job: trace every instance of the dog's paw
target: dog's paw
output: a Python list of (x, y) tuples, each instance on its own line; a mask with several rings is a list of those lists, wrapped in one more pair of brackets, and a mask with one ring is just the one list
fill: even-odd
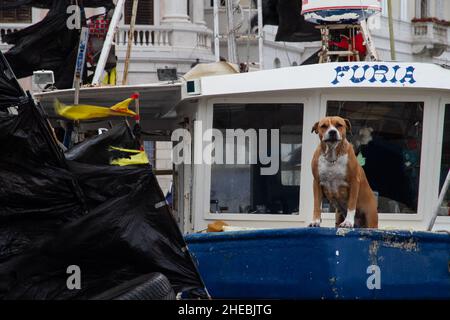
[(342, 228), (353, 228), (354, 226), (354, 224), (350, 221), (346, 220), (340, 224), (339, 227)]
[(320, 227), (320, 222), (321, 224), (320, 220), (315, 220), (311, 222), (308, 226), (309, 227)]

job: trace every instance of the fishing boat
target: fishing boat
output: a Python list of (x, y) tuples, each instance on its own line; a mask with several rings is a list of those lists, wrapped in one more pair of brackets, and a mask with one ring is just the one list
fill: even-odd
[[(180, 84), (125, 86), (114, 88), (81, 88), (79, 94), (80, 100), (102, 105), (101, 101), (113, 100), (132, 91), (141, 91), (141, 124), (143, 128), (170, 128), (164, 137), (174, 143), (172, 209), (207, 288), (213, 298), (336, 299), (450, 299), (450, 196), (448, 192), (450, 159), (450, 66), (413, 62), (360, 61), (359, 53), (351, 49), (345, 62), (340, 55), (328, 49), (329, 39), (325, 38), (321, 62), (334, 62), (244, 73), (211, 66), (205, 71), (188, 73)], [(309, 164), (320, 140), (310, 131), (314, 123), (327, 115), (340, 116), (349, 120), (353, 126), (349, 138), (377, 199), (380, 229), (352, 229), (334, 228), (335, 215), (331, 203), (322, 202), (322, 228), (308, 228), (313, 212), (313, 178)], [(72, 99), (74, 89), (43, 93), (36, 97), (50, 111), (54, 99)], [(215, 222), (221, 227), (218, 233), (205, 232)], [(320, 31), (327, 38), (333, 27), (328, 25)], [(351, 31), (365, 32), (364, 25)], [(370, 43), (370, 35), (364, 34), (365, 43)], [(356, 10), (379, 10), (378, 6)], [(361, 20), (359, 16), (346, 24)]]
[[(276, 128), (280, 130), (280, 171), (274, 176), (260, 175), (261, 164), (200, 164), (180, 167), (186, 180), (179, 194), (178, 205), (183, 207), (184, 230), (194, 234), (187, 236), (188, 245), (196, 260), (207, 287), (214, 298), (378, 299), (423, 298), (450, 298), (450, 244), (448, 206), (448, 194), (440, 196), (443, 200), (433, 231), (447, 230), (447, 233), (426, 232), (434, 214), (436, 205), (448, 171), (450, 96), (450, 71), (446, 66), (418, 63), (368, 62), (343, 62), (303, 66), (241, 74), (206, 77), (184, 85), (183, 97), (176, 112), (200, 120), (207, 125), (200, 130), (234, 128), (233, 118), (242, 129)], [(351, 119), (354, 134), (349, 138), (363, 158), (362, 164), (378, 200), (380, 230), (353, 230), (329, 228), (312, 229), (307, 227), (312, 218), (312, 175), (309, 164), (319, 139), (311, 132), (312, 124), (326, 115), (338, 115)], [(222, 220), (239, 231), (219, 233), (199, 233), (216, 220)], [(334, 227), (334, 214), (327, 203), (322, 203), (323, 226)], [(370, 278), (377, 272), (380, 276), (380, 287), (370, 288)], [(199, 126), (192, 123), (193, 130), (199, 130)]]

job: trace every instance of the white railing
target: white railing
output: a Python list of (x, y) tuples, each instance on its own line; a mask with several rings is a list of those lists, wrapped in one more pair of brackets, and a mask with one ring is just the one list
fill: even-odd
[(213, 33), (210, 31), (199, 31), (201, 32), (197, 32), (197, 47), (201, 48), (210, 49), (211, 49), (212, 45), (212, 41)]
[[(175, 29), (159, 26), (137, 25), (135, 27), (133, 43), (134, 41), (134, 46), (144, 48), (177, 46), (172, 41), (172, 33)], [(196, 47), (199, 48), (211, 49), (212, 43), (212, 32), (207, 30), (205, 31), (196, 31), (192, 30), (196, 33)], [(130, 29), (128, 25), (121, 25), (116, 33), (115, 42), (117, 46), (125, 46), (128, 44), (128, 40)]]
[(413, 34), (416, 41), (427, 41), (431, 43), (435, 44), (448, 45), (448, 31), (449, 27), (444, 25), (433, 22), (413, 22)]
[(10, 23), (8, 24), (4, 23), (0, 23), (0, 44), (3, 45), (7, 45), (3, 38), (4, 38), (5, 35), (25, 28), (26, 27), (30, 25), (31, 24), (14, 23)]
[[(170, 29), (156, 26), (152, 26), (136, 25), (134, 33), (134, 46), (141, 47), (166, 47), (171, 46), (171, 36), (172, 30)], [(128, 44), (129, 30), (129, 25), (123, 25), (125, 26), (120, 26), (116, 34), (115, 43), (119, 46), (124, 46)]]

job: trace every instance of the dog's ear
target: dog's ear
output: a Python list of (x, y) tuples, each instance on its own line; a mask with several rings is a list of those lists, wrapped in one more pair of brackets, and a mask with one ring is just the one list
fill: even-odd
[(344, 119), (346, 125), (346, 129), (348, 133), (351, 133), (352, 131), (352, 127), (350, 121), (348, 119)]
[(316, 122), (312, 128), (312, 129), (311, 133), (315, 133), (318, 134), (318, 130), (319, 122)]

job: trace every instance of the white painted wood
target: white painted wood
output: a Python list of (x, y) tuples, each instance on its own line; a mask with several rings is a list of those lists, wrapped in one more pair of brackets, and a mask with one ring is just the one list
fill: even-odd
[[(330, 88), (392, 88), (415, 89), (450, 90), (450, 70), (444, 68), (438, 65), (422, 63), (388, 62), (354, 62), (346, 63), (331, 63), (267, 70), (241, 74), (217, 76), (205, 78), (201, 79), (202, 96), (210, 96), (247, 93), (260, 93), (272, 91)], [(360, 83), (354, 83), (348, 79), (352, 76), (351, 70), (341, 79), (337, 85), (332, 85), (332, 81), (336, 78), (336, 68), (347, 66), (351, 68), (355, 66), (361, 68), (368, 65), (367, 77), (371, 79), (370, 67), (381, 65), (386, 66), (392, 70), (395, 66), (399, 66), (404, 69), (413, 66), (416, 83), (402, 83), (398, 80), (395, 84), (389, 81), (383, 83), (379, 81), (371, 82), (367, 80)]]
[[(432, 214), (430, 203), (436, 203), (438, 190), (440, 160), (442, 145), (443, 115), (444, 102), (450, 101), (450, 89), (447, 83), (450, 71), (434, 65), (413, 64), (416, 69), (416, 88), (412, 90), (390, 83), (385, 83), (373, 86), (348, 83), (335, 87), (329, 84), (326, 69), (320, 70), (321, 64), (311, 67), (287, 68), (246, 74), (211, 77), (202, 80), (203, 96), (196, 97), (200, 103), (195, 116), (208, 124), (202, 128), (205, 130), (212, 127), (213, 107), (215, 103), (259, 103), (263, 102), (304, 103), (304, 114), (302, 152), (302, 161), (299, 215), (258, 215), (236, 214), (209, 214), (209, 204), (211, 169), (208, 165), (196, 165), (194, 169), (193, 183), (195, 196), (193, 197), (194, 231), (206, 228), (207, 224), (218, 219), (224, 220), (235, 226), (267, 228), (305, 227), (312, 216), (312, 175), (309, 169), (313, 153), (319, 141), (316, 135), (310, 133), (312, 125), (326, 114), (326, 106), (328, 100), (381, 101), (424, 101), (424, 109), (422, 139), (421, 169), (419, 181), (419, 190), (418, 209), (416, 214), (380, 213), (380, 228), (392, 228), (425, 230)], [(450, 229), (450, 217), (437, 217), (435, 229)], [(334, 226), (334, 213), (323, 213), (323, 226)], [(441, 81), (422, 81), (422, 77), (431, 77)], [(330, 63), (328, 66), (332, 71), (334, 66)], [(302, 78), (307, 83), (304, 87)]]

